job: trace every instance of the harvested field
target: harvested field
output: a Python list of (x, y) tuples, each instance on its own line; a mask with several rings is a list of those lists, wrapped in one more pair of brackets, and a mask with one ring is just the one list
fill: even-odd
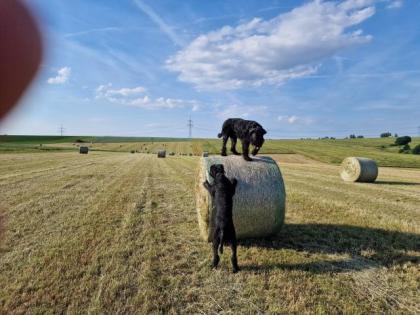
[[(193, 153), (197, 155), (201, 155), (201, 151), (194, 150), (193, 146), (191, 141), (182, 141), (160, 142), (152, 142), (134, 142), (112, 143), (98, 143), (88, 144), (91, 150), (103, 151), (122, 152), (126, 152), (135, 151), (139, 153), (144, 153), (157, 154), (157, 152), (161, 150), (165, 150), (168, 152), (173, 152), (178, 155), (182, 153), (187, 154)], [(50, 148), (71, 149), (75, 146), (71, 143), (58, 143), (46, 145)]]
[[(88, 145), (91, 150), (102, 151), (151, 153), (156, 154), (158, 150), (164, 150), (180, 155), (190, 154), (200, 156), (205, 151), (211, 154), (219, 154), (221, 147), (221, 139), (197, 139), (167, 138), (103, 137), (79, 137), (27, 136), (0, 136), (0, 153), (12, 153), (23, 152), (30, 153), (50, 151), (62, 151), (78, 149), (77, 145)], [(366, 139), (357, 139), (317, 140), (313, 139), (297, 140), (280, 140), (268, 139), (260, 151), (261, 154), (298, 154), (307, 158), (327, 163), (340, 164), (344, 158), (351, 156), (359, 156), (373, 159), (381, 166), (420, 168), (420, 155), (398, 153), (400, 147), (394, 145), (395, 138), (368, 138)], [(413, 148), (420, 143), (420, 137), (412, 137), (411, 147)], [(86, 144), (74, 142), (78, 140), (83, 141)]]
[(186, 156), (157, 159), (155, 155), (99, 152), (94, 151), (84, 156), (74, 153), (0, 154), (0, 194), (4, 203), (5, 231), (0, 247), (0, 313), (135, 313), (230, 314), (377, 313), (414, 314), (420, 312), (419, 286), (420, 230), (420, 169), (380, 168), (376, 183), (348, 183), (340, 180), (337, 166), (294, 157), (273, 156), (280, 164), (287, 190), (286, 223), (280, 235), (270, 239), (241, 241), (238, 251), (239, 266), (243, 269), (237, 275), (230, 272), (229, 254), (222, 255), (221, 268), (214, 271), (209, 268), (211, 253), (210, 246), (199, 237), (194, 195), (195, 173), (200, 158)]

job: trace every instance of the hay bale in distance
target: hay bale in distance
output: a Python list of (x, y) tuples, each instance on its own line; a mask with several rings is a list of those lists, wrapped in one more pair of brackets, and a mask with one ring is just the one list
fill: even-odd
[(279, 168), (275, 161), (269, 157), (259, 156), (254, 158), (254, 162), (247, 162), (240, 156), (234, 156), (232, 155), (227, 157), (217, 156), (202, 158), (199, 167), (197, 184), (196, 189), (197, 212), (201, 236), (206, 240), (210, 241), (212, 237), (214, 227), (215, 209), (212, 203), (212, 198), (202, 184), (206, 179), (211, 183), (212, 179), (209, 175), (210, 166), (214, 164), (223, 164), (228, 178), (236, 178), (238, 181), (237, 189), (234, 198), (233, 217), (236, 233), (238, 239), (261, 237), (269, 236), (278, 232), (284, 223), (285, 211), (285, 200), (286, 196), (284, 182)]
[(209, 155), (210, 154), (206, 151), (205, 150), (202, 154), (202, 157), (208, 157)]
[(157, 156), (159, 158), (165, 158), (166, 156), (166, 151), (164, 150), (159, 150)]
[(79, 151), (80, 154), (88, 154), (89, 150), (89, 148), (85, 146), (80, 146)]
[(346, 157), (341, 164), (340, 173), (341, 178), (345, 181), (356, 182), (374, 182), (378, 175), (378, 169), (377, 165), (375, 161), (371, 159), (362, 157)]

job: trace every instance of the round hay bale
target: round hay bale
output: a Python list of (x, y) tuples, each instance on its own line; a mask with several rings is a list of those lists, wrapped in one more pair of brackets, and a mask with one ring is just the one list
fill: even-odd
[(212, 202), (211, 196), (203, 186), (203, 182), (207, 180), (212, 184), (212, 179), (209, 174), (210, 166), (214, 164), (223, 164), (226, 172), (226, 176), (230, 178), (236, 178), (238, 181), (236, 192), (233, 199), (233, 219), (236, 232), (238, 239), (263, 237), (275, 234), (279, 231), (284, 222), (285, 212), (285, 201), (286, 197), (283, 179), (279, 168), (275, 161), (269, 157), (260, 156), (253, 158), (254, 162), (248, 162), (243, 160), (242, 156), (235, 156), (231, 155), (226, 157), (218, 156), (213, 156), (201, 159), (199, 166), (197, 187), (196, 188), (196, 200), (198, 220), (201, 236), (206, 240), (210, 241), (213, 235), (215, 215), (216, 210)]
[(157, 156), (159, 158), (165, 158), (166, 156), (166, 151), (164, 150), (159, 150)]
[(89, 150), (89, 148), (85, 146), (80, 146), (79, 151), (80, 154), (88, 154)]
[(341, 178), (345, 181), (356, 182), (374, 182), (378, 175), (378, 169), (377, 165), (375, 161), (371, 159), (362, 157), (348, 157), (343, 160), (340, 170), (340, 174)]
[(208, 157), (209, 155), (210, 154), (206, 151), (205, 150), (202, 154), (202, 157)]

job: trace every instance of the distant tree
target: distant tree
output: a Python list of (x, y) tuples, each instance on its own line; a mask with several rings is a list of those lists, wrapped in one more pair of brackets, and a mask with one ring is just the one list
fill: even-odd
[(364, 138), (364, 136), (362, 135), (358, 135), (357, 138)]
[(351, 139), (355, 139), (357, 137), (353, 134), (350, 134), (349, 138)]
[(410, 140), (412, 140), (410, 136), (404, 136), (396, 138), (395, 143), (397, 145), (401, 146), (406, 145), (412, 141)]
[(331, 140), (336, 140), (336, 138), (334, 137), (330, 137)]
[(393, 135), (389, 132), (383, 132), (385, 133), (381, 133), (380, 136), (381, 138), (390, 137)]
[(396, 134), (395, 132), (394, 137), (397, 138), (398, 136), (397, 132)]
[(416, 145), (412, 150), (412, 153), (416, 155), (420, 155), (420, 144)]

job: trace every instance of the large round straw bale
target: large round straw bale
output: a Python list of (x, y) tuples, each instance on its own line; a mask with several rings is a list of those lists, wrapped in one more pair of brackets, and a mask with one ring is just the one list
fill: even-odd
[(208, 180), (211, 184), (213, 180), (209, 174), (210, 166), (214, 164), (223, 164), (226, 172), (226, 176), (230, 178), (236, 178), (238, 181), (236, 192), (233, 199), (233, 218), (237, 239), (263, 237), (277, 233), (280, 229), (284, 221), (285, 213), (285, 188), (281, 173), (279, 168), (275, 161), (269, 157), (255, 157), (253, 162), (246, 162), (241, 156), (232, 156), (227, 157), (217, 156), (210, 156), (206, 158), (202, 158), (199, 166), (199, 170), (196, 194), (198, 220), (201, 234), (204, 239), (210, 241), (213, 233), (216, 210), (212, 202), (211, 196), (203, 186), (203, 181)]
[(165, 150), (162, 150), (158, 151), (158, 155), (157, 153), (158, 158), (165, 158), (166, 156), (166, 151)]
[(89, 150), (89, 148), (85, 146), (81, 146), (79, 149), (79, 153), (82, 154), (88, 154)]
[(378, 175), (378, 169), (377, 165), (375, 161), (371, 159), (362, 157), (349, 157), (344, 159), (341, 165), (340, 172), (341, 177), (344, 181), (359, 182), (374, 182)]

